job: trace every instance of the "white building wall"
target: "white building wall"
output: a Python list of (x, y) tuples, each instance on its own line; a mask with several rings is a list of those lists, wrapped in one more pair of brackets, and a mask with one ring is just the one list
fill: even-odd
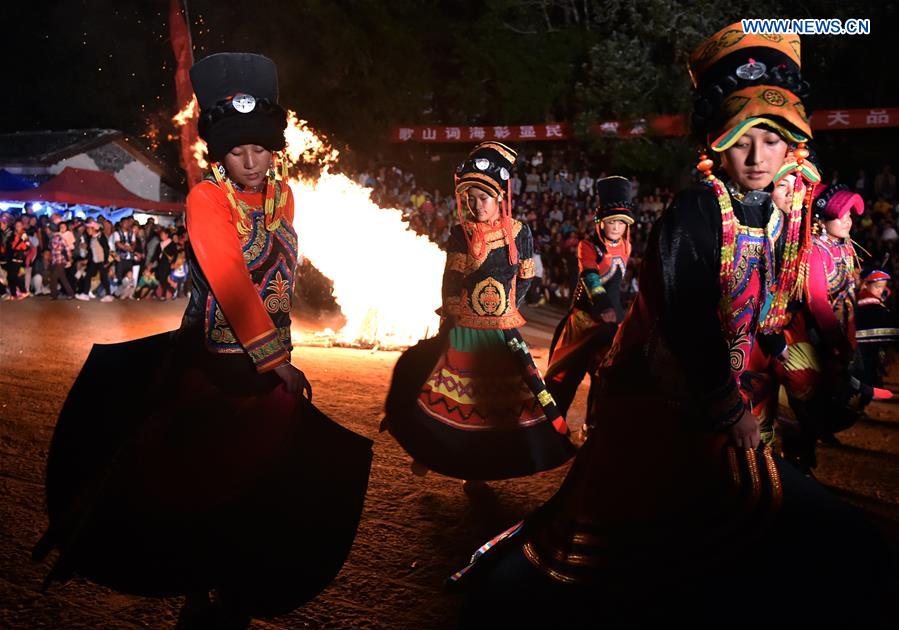
[[(133, 159), (113, 174), (120, 183), (129, 191), (143, 198), (155, 201), (160, 201), (160, 189), (161, 179), (159, 175), (147, 167), (144, 163)], [(86, 153), (81, 153), (60, 161), (46, 169), (53, 175), (58, 175), (65, 167), (71, 167), (96, 171), (104, 170)]]

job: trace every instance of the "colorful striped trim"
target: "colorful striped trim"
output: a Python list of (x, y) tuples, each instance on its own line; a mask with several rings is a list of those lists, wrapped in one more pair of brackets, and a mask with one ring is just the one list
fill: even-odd
[(619, 220), (623, 222), (628, 225), (632, 225), (634, 222), (634, 218), (627, 214), (614, 214), (610, 215), (604, 216), (603, 217), (594, 219), (594, 223), (601, 223), (605, 221)]
[(789, 140), (797, 143), (809, 141), (809, 137), (797, 133), (771, 119), (763, 117), (751, 117), (742, 121), (720, 136), (711, 143), (711, 149), (717, 152), (722, 152), (731, 147), (748, 129), (762, 124), (767, 125), (775, 129)]
[(894, 338), (899, 337), (899, 328), (871, 328), (873, 329), (856, 330), (856, 339), (860, 342), (867, 341), (871, 341), (879, 337), (885, 337)]
[(472, 150), (471, 154), (474, 154), (477, 150), (484, 149), (492, 149), (496, 151), (512, 164), (514, 165), (517, 157), (517, 152), (510, 147), (502, 143), (494, 141), (486, 141), (479, 144)]
[(480, 173), (470, 172), (462, 175), (457, 178), (456, 187), (455, 189), (457, 193), (462, 193), (470, 187), (475, 186), (494, 196), (498, 196), (502, 191), (498, 183), (492, 178)]
[(277, 330), (273, 329), (264, 334), (257, 337), (246, 344), (245, 348), (248, 354), (259, 372), (267, 371), (284, 362), (289, 359), (289, 354), (284, 347), (279, 338)]

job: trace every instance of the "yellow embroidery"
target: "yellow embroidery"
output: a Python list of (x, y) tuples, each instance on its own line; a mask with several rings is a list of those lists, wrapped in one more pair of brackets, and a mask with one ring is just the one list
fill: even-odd
[(267, 288), (273, 292), (265, 298), (264, 304), (268, 312), (272, 313), (276, 313), (280, 311), (289, 312), (291, 307), (290, 294), (290, 282), (284, 279), (280, 271), (275, 274), (275, 277), (271, 279)]
[(501, 283), (491, 277), (488, 277), (475, 285), (471, 298), (471, 304), (473, 309), (478, 315), (485, 316), (499, 316), (504, 314), (508, 309), (508, 304), (504, 287)]
[(535, 277), (535, 264), (533, 258), (529, 258), (521, 261), (518, 276), (523, 279), (529, 279)]

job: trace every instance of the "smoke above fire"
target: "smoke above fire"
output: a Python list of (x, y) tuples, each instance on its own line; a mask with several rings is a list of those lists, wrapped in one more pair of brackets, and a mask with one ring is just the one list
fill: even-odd
[[(440, 320), (435, 312), (441, 302), (440, 285), (446, 254), (430, 240), (409, 230), (400, 209), (379, 207), (371, 198), (372, 191), (343, 174), (331, 171), (339, 166), (339, 152), (292, 111), (288, 111), (285, 157), (289, 166), (317, 166), (318, 175), (291, 176), (288, 180), (295, 197), (295, 226), (300, 253), (333, 282), (333, 294), (347, 323), (333, 335), (336, 342), (369, 347), (404, 347), (436, 332)], [(172, 119), (177, 126), (185, 126), (197, 112), (195, 99)], [(194, 146), (194, 157), (201, 168), (207, 168), (205, 143), (200, 139)]]

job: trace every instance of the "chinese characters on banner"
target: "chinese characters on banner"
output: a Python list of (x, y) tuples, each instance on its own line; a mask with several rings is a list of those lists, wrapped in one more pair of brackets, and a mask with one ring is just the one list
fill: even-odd
[(827, 130), (873, 128), (894, 127), (899, 126), (899, 108), (874, 108), (868, 109), (820, 110), (813, 113), (811, 121), (813, 130)]
[(567, 140), (573, 137), (571, 126), (566, 122), (534, 125), (523, 125), (444, 127), (429, 126), (399, 127), (392, 129), (392, 142), (408, 142), (441, 143), (452, 142), (475, 143), (487, 140), (497, 140), (503, 142), (515, 142), (535, 140)]
[[(497, 140), (503, 142), (570, 140), (574, 134), (572, 126), (567, 122), (529, 125), (475, 126), (413, 126), (393, 127), (390, 141), (397, 143), (409, 142), (428, 143), (475, 143), (487, 140)], [(819, 131), (899, 126), (899, 108), (879, 108), (873, 109), (820, 110), (814, 113), (811, 120), (812, 130)], [(597, 135), (627, 137), (635, 137), (647, 134), (662, 136), (680, 136), (689, 133), (685, 117), (681, 115), (661, 115), (649, 119), (630, 122), (606, 121), (595, 123), (592, 127), (592, 132)]]

